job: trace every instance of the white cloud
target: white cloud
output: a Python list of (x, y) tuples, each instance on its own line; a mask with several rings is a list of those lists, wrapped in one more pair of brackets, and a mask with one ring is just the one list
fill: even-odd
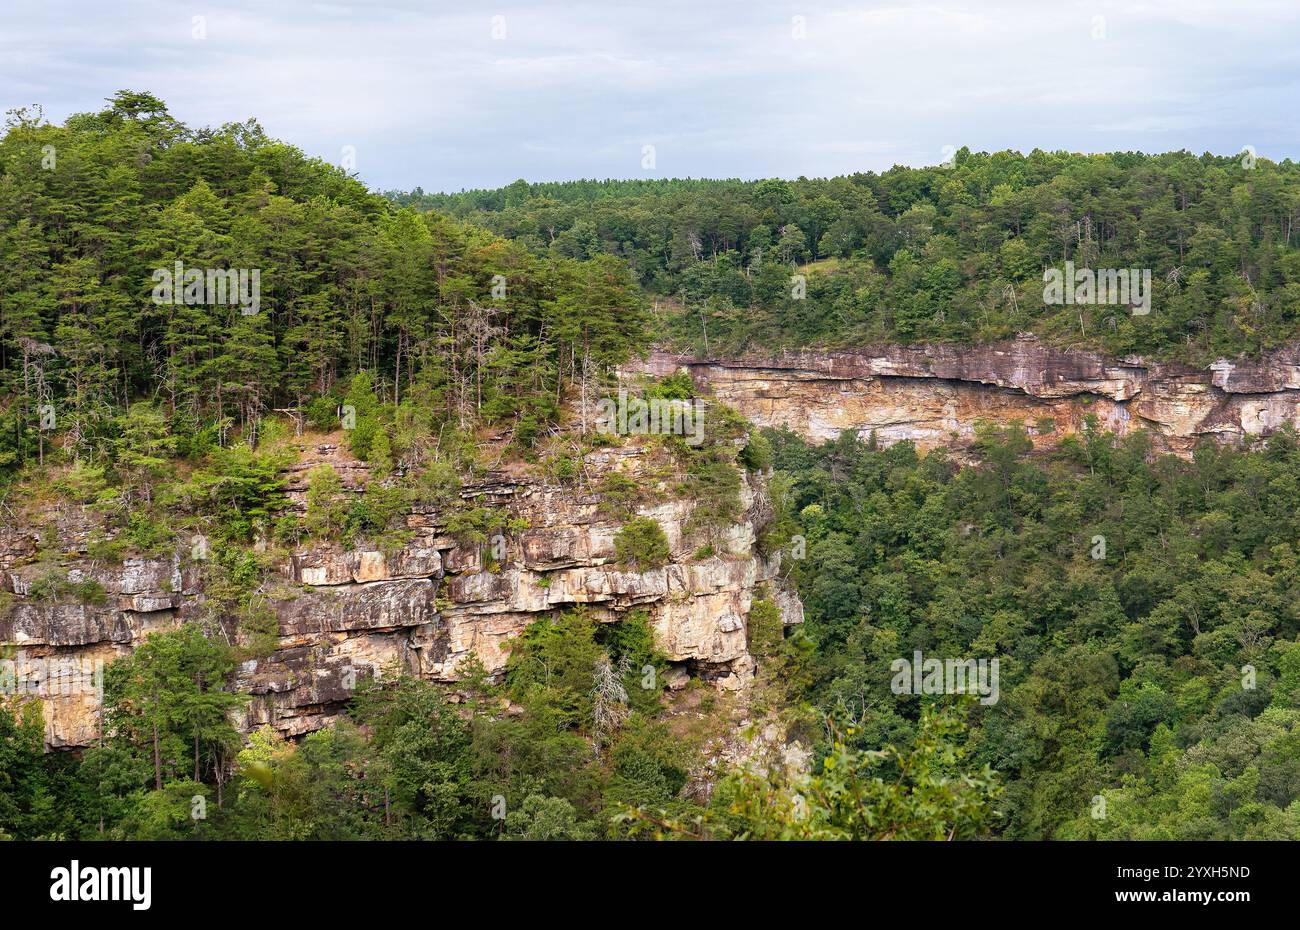
[[(1295, 156), (1298, 138), (1291, 112), (1300, 68), (1294, 40), (1300, 7), (1291, 0), (1149, 0), (1145, 2), (1006, 0), (846, 3), (660, 1), (635, 6), (601, 2), (508, 2), (466, 13), (462, 4), (407, 0), (343, 2), (216, 0), (190, 8), (159, 0), (106, 4), (98, 0), (7, 0), (0, 16), (0, 106), (43, 103), (53, 119), (94, 108), (120, 87), (153, 91), (186, 123), (210, 125), (256, 116), (271, 133), (331, 161), (345, 145), (356, 146), (358, 173), (376, 187), (451, 188), (502, 184), (516, 177), (641, 176), (641, 145), (656, 144), (657, 175), (818, 176), (940, 160), (944, 145), (1011, 148), (1240, 150), (1244, 136), (1268, 157)], [(206, 39), (193, 39), (194, 15), (206, 16)], [(505, 39), (493, 39), (493, 15), (504, 16)]]

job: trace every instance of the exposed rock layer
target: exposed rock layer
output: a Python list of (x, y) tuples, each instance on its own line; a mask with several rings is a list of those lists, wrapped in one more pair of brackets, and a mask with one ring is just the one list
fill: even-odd
[[(802, 621), (802, 607), (776, 577), (777, 563), (757, 555), (754, 536), (768, 510), (760, 481), (748, 476), (741, 490), (746, 516), (722, 535), (713, 558), (693, 559), (702, 540), (686, 530), (691, 502), (675, 499), (638, 509), (659, 522), (670, 540), (672, 562), (644, 572), (615, 563), (614, 537), (625, 519), (603, 511), (599, 495), (577, 488), (499, 476), (461, 491), (474, 505), (501, 507), (529, 529), (485, 544), (467, 544), (445, 533), (446, 510), (416, 508), (406, 517), (411, 539), (395, 551), (347, 551), (331, 546), (298, 549), (280, 563), (281, 580), (266, 593), (278, 621), (278, 646), (268, 657), (246, 661), (239, 670), (236, 687), (251, 695), (242, 724), (246, 729), (268, 723), (290, 736), (312, 731), (340, 715), (358, 680), (403, 669), (431, 680), (456, 681), (461, 661), (474, 654), (492, 674), (505, 668), (510, 642), (533, 620), (557, 609), (586, 604), (596, 622), (617, 619), (631, 609), (645, 609), (661, 648), (675, 664), (669, 682), (682, 683), (687, 670), (724, 688), (740, 688), (753, 672), (746, 631), (751, 603), (760, 585), (768, 582), (787, 623)], [(99, 736), (102, 665), (130, 652), (147, 634), (205, 615), (202, 565), (190, 558), (132, 559), (110, 566), (88, 561), (75, 510), (58, 522), (63, 559), (57, 569), (73, 582), (94, 579), (107, 594), (107, 604), (41, 601), (32, 596), (32, 582), (51, 569), (47, 559), (38, 563), (36, 534), (15, 528), (0, 534), (0, 566), (9, 606), (0, 614), (0, 642), (7, 692), (41, 696), (51, 747), (85, 746)], [(642, 449), (630, 446), (589, 455), (585, 466), (595, 476), (615, 470), (639, 478)], [(361, 473), (344, 478), (352, 488), (365, 479)], [(291, 497), (301, 498), (301, 488), (291, 483)]]
[(1138, 357), (1115, 360), (1093, 352), (1052, 348), (1029, 336), (982, 347), (935, 346), (889, 347), (848, 351), (801, 351), (706, 360), (658, 351), (627, 372), (662, 376), (683, 368), (717, 397), (760, 426), (787, 427), (812, 440), (832, 439), (847, 431), (876, 436), (884, 444), (910, 439), (923, 449), (945, 446), (960, 450), (972, 439), (979, 420), (1005, 423), (1018, 419), (1030, 427), (1052, 425), (1053, 429), (1031, 429), (1040, 444), (1080, 430), (1087, 415), (1095, 415), (1102, 426), (1122, 435), (1142, 427), (1150, 431), (1155, 449), (1187, 455), (1202, 436), (1228, 441), (1264, 436), (1287, 424), (1300, 425), (1300, 347), (1288, 347), (1252, 361), (1218, 361), (1204, 369), (1150, 362)]

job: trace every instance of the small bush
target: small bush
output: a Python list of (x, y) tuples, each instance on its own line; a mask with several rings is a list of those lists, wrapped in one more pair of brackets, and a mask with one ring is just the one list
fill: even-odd
[(105, 606), (108, 602), (107, 593), (100, 583), (94, 579), (86, 578), (80, 581), (74, 581), (66, 574), (56, 571), (52, 571), (32, 582), (30, 589), (30, 598), (39, 601), (57, 601), (69, 599), (96, 606)]
[(773, 451), (770, 443), (766, 437), (758, 433), (753, 433), (750, 437), (749, 443), (743, 448), (739, 456), (739, 462), (749, 470), (756, 472), (765, 471), (772, 466), (774, 459)]
[[(348, 512), (346, 536), (350, 543), (355, 543), (360, 537), (383, 543), (399, 544), (400, 531), (397, 527), (399, 520), (409, 507), (410, 499), (408, 492), (400, 486), (387, 487), (380, 483), (371, 481), (360, 498), (353, 501)], [(397, 535), (390, 533), (396, 529)]]
[(159, 555), (170, 549), (175, 539), (175, 531), (163, 522), (153, 519), (147, 514), (137, 512), (130, 515), (127, 527), (121, 538), (143, 555)]
[(600, 507), (603, 512), (621, 515), (629, 515), (633, 507), (643, 496), (642, 488), (636, 482), (619, 472), (612, 472), (597, 486), (597, 492), (600, 498)]
[(512, 518), (504, 511), (496, 508), (474, 507), (453, 512), (448, 518), (446, 524), (446, 531), (463, 543), (482, 543), (488, 541), (489, 531), (495, 530), (505, 536), (527, 529), (527, 522), (521, 519)]
[(646, 398), (677, 400), (688, 400), (694, 397), (694, 383), (690, 374), (685, 371), (679, 371), (662, 379), (656, 383), (647, 387), (644, 393)]
[(413, 488), (414, 501), (418, 503), (440, 505), (448, 503), (456, 499), (461, 486), (461, 482), (455, 468), (447, 462), (433, 462), (418, 475)]
[(657, 521), (647, 517), (637, 517), (627, 523), (617, 534), (614, 541), (617, 557), (620, 562), (632, 564), (642, 569), (657, 568), (667, 563), (670, 557), (670, 550), (667, 537)]
[(324, 464), (313, 469), (309, 475), (306, 514), (303, 521), (306, 532), (311, 537), (323, 539), (337, 539), (342, 533), (347, 521), (347, 505), (343, 498), (343, 489), (340, 477), (332, 466)]
[(752, 604), (747, 625), (748, 648), (751, 653), (760, 657), (773, 655), (779, 648), (783, 639), (783, 625), (779, 610), (773, 602), (765, 599), (755, 599)]
[(553, 478), (561, 482), (567, 482), (577, 477), (579, 469), (573, 458), (563, 455), (551, 461), (549, 470)]
[(309, 425), (320, 432), (331, 432), (339, 427), (339, 399), (329, 394), (315, 397), (306, 407), (305, 416)]

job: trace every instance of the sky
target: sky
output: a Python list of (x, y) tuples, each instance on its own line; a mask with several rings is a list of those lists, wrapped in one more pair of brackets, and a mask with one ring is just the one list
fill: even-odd
[(56, 123), (72, 113), (97, 110), (118, 89), (149, 91), (165, 100), (174, 116), (193, 127), (257, 118), (269, 134), (350, 169), (372, 188), (444, 190), (591, 177), (813, 177), (941, 163), (961, 145), (975, 150), (1168, 151), (1239, 153), (1246, 147), (1275, 160), (1300, 157), (1300, 0), (1150, 0), (1146, 2), (1075, 2), (1071, 0), (828, 3), (710, 0), (639, 2), (500, 2), (245, 0), (0, 0), (0, 109), (39, 103)]

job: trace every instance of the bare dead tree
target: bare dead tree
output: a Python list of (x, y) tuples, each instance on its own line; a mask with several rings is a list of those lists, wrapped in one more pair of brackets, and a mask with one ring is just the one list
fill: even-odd
[[(57, 355), (56, 350), (50, 345), (33, 340), (27, 337), (19, 337), (18, 344), (22, 353), (23, 378), (24, 382), (24, 401), (19, 418), (25, 421), (27, 413), (26, 397), (31, 396), (34, 387), (38, 417), (44, 405), (52, 403), (52, 392), (45, 378), (45, 361)], [(44, 444), (44, 429), (42, 424), (38, 439), (38, 460), (43, 466)]]
[(622, 680), (630, 668), (627, 656), (623, 656), (617, 664), (613, 663), (608, 654), (604, 654), (597, 660), (593, 677), (593, 686), (590, 694), (593, 700), (593, 732), (597, 749), (601, 748), (610, 736), (622, 725), (629, 713), (627, 692)]
[(466, 323), (466, 333), (474, 351), (475, 365), (476, 413), (482, 410), (482, 377), (485, 364), (485, 357), (493, 339), (504, 331), (501, 327), (493, 325), (493, 321), (501, 312), (501, 308), (481, 305), (472, 300), (468, 302), (469, 310)]

